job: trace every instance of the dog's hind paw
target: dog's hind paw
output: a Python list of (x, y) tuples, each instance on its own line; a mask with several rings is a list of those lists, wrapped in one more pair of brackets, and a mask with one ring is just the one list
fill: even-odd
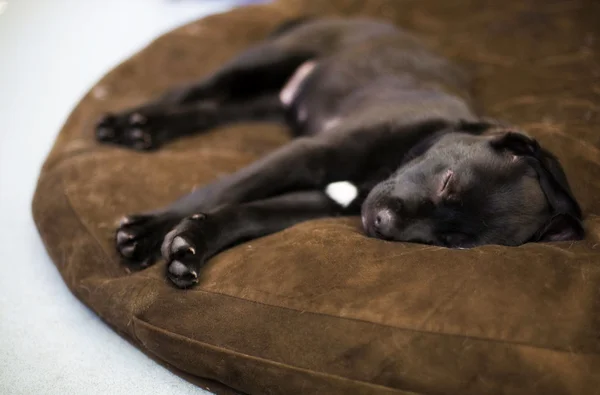
[(115, 235), (115, 242), (117, 251), (123, 259), (125, 263), (136, 268), (141, 269), (145, 268), (153, 264), (160, 255), (160, 247), (165, 235), (177, 221), (166, 214), (143, 214), (127, 216), (122, 219)]
[(141, 151), (147, 151), (157, 149), (161, 143), (164, 127), (161, 117), (154, 115), (150, 116), (139, 112), (134, 112), (116, 115), (112, 114), (105, 114), (96, 125), (95, 134), (96, 140), (103, 143), (107, 143), (119, 145)]
[(208, 250), (205, 237), (212, 233), (212, 226), (210, 218), (203, 214), (196, 214), (183, 220), (176, 226), (165, 237), (161, 249), (162, 254), (167, 263), (167, 276), (178, 288), (190, 288), (198, 282), (199, 271), (208, 257), (207, 254)]

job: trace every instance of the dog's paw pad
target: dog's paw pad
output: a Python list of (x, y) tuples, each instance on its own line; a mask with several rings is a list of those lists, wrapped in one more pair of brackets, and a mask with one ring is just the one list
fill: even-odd
[(137, 111), (132, 113), (126, 112), (117, 115), (109, 114), (105, 115), (96, 125), (95, 134), (97, 141), (104, 143), (116, 144), (122, 146), (141, 151), (145, 151), (152, 150), (158, 147), (165, 128), (164, 119), (160, 114), (153, 114)]
[(133, 126), (139, 126), (144, 125), (148, 122), (148, 118), (140, 113), (138, 112), (134, 112), (136, 113), (131, 114), (129, 118), (129, 124)]
[(122, 229), (117, 232), (116, 240), (117, 238), (117, 244), (120, 245), (124, 245), (134, 240), (135, 236), (135, 235), (131, 233), (127, 230), (126, 229)]
[(196, 250), (194, 246), (187, 240), (181, 236), (176, 236), (173, 240), (170, 247), (172, 256), (180, 258), (183, 258), (187, 256), (191, 256), (196, 254)]
[(116, 119), (112, 114), (108, 114), (103, 116), (96, 125), (95, 134), (97, 140), (103, 142), (111, 142), (115, 140), (116, 136)]
[(136, 242), (132, 242), (122, 245), (119, 246), (119, 251), (122, 256), (128, 259), (133, 259), (136, 252), (137, 243)]
[(115, 132), (113, 128), (107, 127), (97, 127), (96, 132), (96, 139), (99, 141), (104, 142), (108, 142), (115, 138)]
[(127, 145), (134, 149), (143, 151), (152, 149), (154, 146), (152, 136), (148, 131), (138, 127), (135, 128), (129, 129), (126, 132), (128, 144)]
[(184, 219), (165, 236), (161, 249), (164, 259), (168, 262), (167, 267), (167, 276), (178, 288), (187, 288), (192, 286), (198, 282), (198, 273), (209, 255), (210, 245), (206, 238), (214, 229), (212, 223), (205, 214), (199, 213)]
[(167, 216), (163, 215), (135, 215), (122, 218), (115, 235), (115, 242), (117, 251), (122, 258), (129, 264), (140, 268), (144, 268), (153, 264), (160, 252), (160, 246), (163, 238), (167, 231), (174, 221)]
[(179, 261), (175, 260), (170, 262), (168, 266), (168, 277), (177, 287), (182, 288), (188, 288), (194, 285), (198, 282), (198, 275), (196, 271), (183, 263)]
[(135, 224), (140, 225), (145, 222), (151, 219), (153, 217), (149, 215), (129, 215), (122, 217), (119, 221), (119, 228), (122, 228), (135, 223)]

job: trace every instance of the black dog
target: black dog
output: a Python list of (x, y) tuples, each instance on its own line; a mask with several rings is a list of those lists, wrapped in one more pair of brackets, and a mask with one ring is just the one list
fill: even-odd
[[(169, 93), (154, 103), (116, 115), (107, 115), (96, 128), (98, 140), (149, 151), (178, 136), (202, 131), (226, 123), (248, 120), (269, 120), (287, 123), (298, 138), (250, 166), (202, 188), (155, 212), (125, 218), (116, 234), (117, 249), (124, 258), (143, 267), (151, 264), (161, 251), (167, 262), (167, 275), (178, 287), (188, 287), (197, 282), (199, 269), (211, 256), (234, 244), (282, 230), (297, 223), (319, 217), (360, 214), (367, 234), (384, 239), (456, 247), (470, 247), (482, 244), (517, 245), (528, 242), (582, 239), (581, 211), (557, 159), (534, 140), (510, 127), (479, 119), (471, 109), (468, 82), (459, 68), (425, 48), (416, 38), (387, 23), (363, 19), (324, 19), (291, 21), (254, 48), (250, 48), (207, 79), (185, 89)], [(356, 198), (345, 207), (324, 193), (329, 184), (340, 181), (350, 182), (357, 188)]]

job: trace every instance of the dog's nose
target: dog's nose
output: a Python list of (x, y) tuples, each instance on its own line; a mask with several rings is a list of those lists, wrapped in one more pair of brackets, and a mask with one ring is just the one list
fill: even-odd
[(394, 213), (389, 209), (383, 209), (378, 211), (375, 217), (373, 222), (374, 232), (377, 236), (387, 239), (392, 237), (395, 219)]

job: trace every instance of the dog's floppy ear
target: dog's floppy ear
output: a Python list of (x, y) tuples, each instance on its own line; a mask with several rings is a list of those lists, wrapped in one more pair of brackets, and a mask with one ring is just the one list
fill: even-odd
[(554, 216), (532, 237), (532, 241), (537, 242), (548, 242), (561, 241), (580, 240), (584, 238), (584, 229), (581, 221), (577, 218), (570, 214), (561, 213)]
[(490, 142), (491, 146), (498, 150), (507, 150), (518, 156), (530, 156), (535, 158), (540, 154), (541, 148), (536, 140), (524, 134), (510, 130), (508, 131), (504, 131), (496, 132), (491, 134), (492, 138)]
[(484, 117), (477, 120), (473, 121), (462, 120), (458, 122), (457, 129), (461, 131), (477, 135), (483, 134), (491, 129), (494, 129), (502, 127), (508, 127), (509, 125), (498, 120), (491, 118)]
[(565, 174), (557, 158), (548, 151), (542, 148), (535, 139), (518, 132), (510, 130), (499, 133), (495, 133), (491, 135), (490, 143), (493, 148), (499, 150), (508, 150), (513, 154), (527, 159), (538, 175), (541, 187), (551, 208), (552, 218), (537, 234), (538, 241), (553, 241), (582, 239), (584, 233), (581, 221), (582, 213), (580, 207), (572, 193)]

